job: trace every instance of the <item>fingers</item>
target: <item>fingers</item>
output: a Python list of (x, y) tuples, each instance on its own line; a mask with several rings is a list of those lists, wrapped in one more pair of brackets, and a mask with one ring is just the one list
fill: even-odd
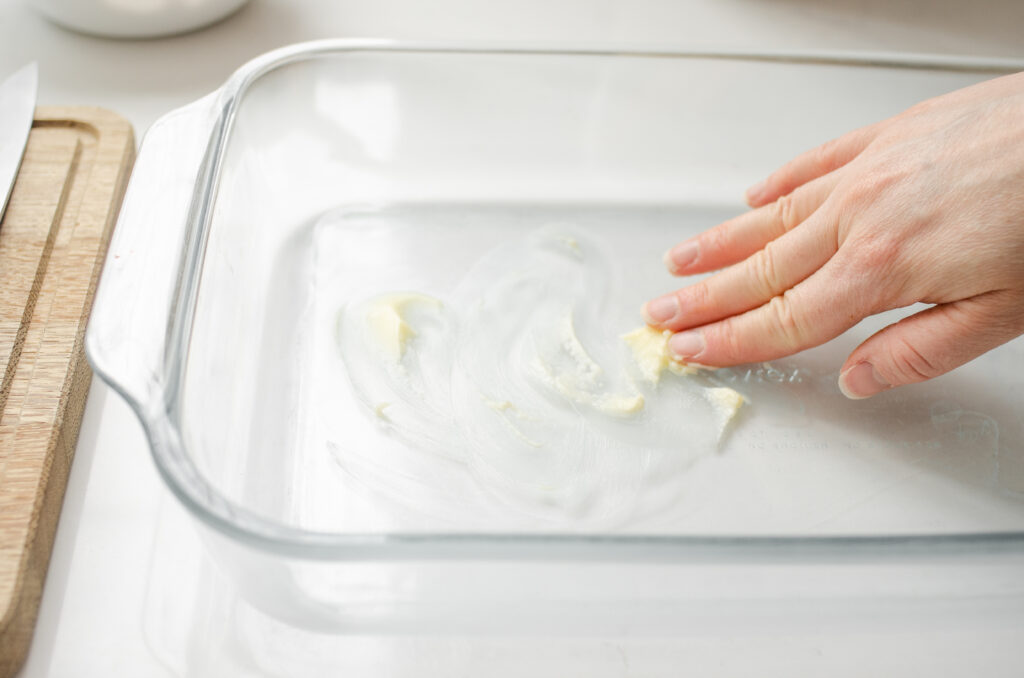
[(847, 330), (872, 311), (870, 304), (873, 297), (862, 293), (853, 284), (843, 281), (833, 260), (804, 281), (776, 296), (757, 308), (707, 325), (675, 334), (669, 339), (668, 348), (674, 358), (709, 366), (726, 366), (749, 362), (772, 360), (825, 342)]
[(791, 231), (766, 245), (741, 263), (726, 269), (702, 281), (655, 299), (645, 304), (642, 312), (648, 324), (658, 328), (678, 331), (691, 327), (702, 325), (758, 307), (802, 281), (824, 265), (836, 251), (836, 238), (826, 221), (827, 217), (823, 214), (814, 218), (799, 229)]
[(841, 371), (839, 387), (846, 396), (855, 399), (866, 398), (893, 387), (927, 380), (943, 374), (1004, 343), (1024, 332), (1024, 310), (1017, 295), (1004, 290), (956, 302), (935, 306), (904, 319), (879, 331), (859, 346), (848, 358)]
[(759, 207), (772, 202), (810, 181), (835, 170), (847, 164), (864, 150), (878, 134), (881, 125), (877, 123), (853, 131), (802, 154), (785, 164), (762, 181), (749, 188), (746, 193), (746, 201), (752, 207)]
[(810, 217), (826, 201), (840, 179), (839, 173), (830, 173), (812, 181), (771, 203), (724, 222), (695, 237), (678, 244), (666, 252), (664, 259), (666, 267), (675, 275), (690, 275), (718, 269), (739, 262), (761, 249), (769, 242), (790, 231)]

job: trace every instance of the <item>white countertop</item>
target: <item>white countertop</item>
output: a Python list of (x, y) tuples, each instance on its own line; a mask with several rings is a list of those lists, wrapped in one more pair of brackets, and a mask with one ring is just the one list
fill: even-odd
[[(434, 0), (258, 0), (218, 25), (192, 35), (152, 41), (107, 41), (70, 33), (48, 23), (19, 0), (0, 0), (0, 75), (34, 59), (40, 62), (40, 104), (88, 104), (111, 108), (131, 121), (140, 137), (159, 116), (216, 89), (236, 67), (257, 54), (288, 43), (326, 37), (650, 43), (696, 47), (879, 50), (1022, 58), (1024, 2), (933, 2), (925, 0), (633, 0)], [(155, 473), (141, 428), (124, 403), (98, 380), (93, 380), (52, 559), (36, 635), (23, 676), (161, 676), (230, 675), (246, 665), (229, 629), (210, 633), (211, 647), (197, 645), (194, 634), (166, 632), (197, 620), (196, 608), (220, 599), (218, 574), (204, 558), (185, 516)], [(354, 675), (678, 675), (684, 668), (697, 675), (1020, 675), (1019, 647), (1024, 629), (996, 618), (960, 627), (934, 626), (880, 631), (743, 633), (731, 637), (709, 634), (672, 638), (380, 638), (360, 636), (337, 639), (339, 655)], [(196, 590), (197, 586), (213, 587), (207, 601), (183, 603), (175, 592)], [(244, 622), (237, 607), (230, 614), (213, 611), (207, 617), (228, 625)], [(299, 660), (272, 675), (301, 675)], [(245, 675), (267, 675), (251, 664)]]

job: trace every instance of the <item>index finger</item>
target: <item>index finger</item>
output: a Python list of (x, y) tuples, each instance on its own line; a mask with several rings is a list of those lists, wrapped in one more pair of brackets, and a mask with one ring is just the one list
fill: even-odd
[(751, 207), (758, 207), (768, 204), (789, 193), (808, 182), (835, 170), (847, 164), (863, 151), (878, 135), (882, 123), (876, 123), (850, 132), (803, 153), (788, 162), (772, 173), (767, 178), (751, 187), (746, 191), (746, 200)]
[(664, 261), (669, 271), (674, 275), (688, 275), (710, 271), (739, 262), (763, 248), (766, 244), (803, 225), (825, 202), (841, 178), (841, 172), (833, 172), (809, 182), (772, 203), (750, 211), (728, 220), (698, 235), (678, 244), (665, 253)]

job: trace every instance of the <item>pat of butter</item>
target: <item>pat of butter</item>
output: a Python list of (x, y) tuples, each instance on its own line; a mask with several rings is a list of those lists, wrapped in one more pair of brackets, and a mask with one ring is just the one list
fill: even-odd
[(635, 414), (642, 410), (645, 405), (645, 401), (642, 395), (637, 394), (632, 396), (620, 396), (610, 395), (604, 396), (596, 400), (595, 405), (600, 412), (615, 416), (626, 416)]
[(714, 387), (708, 389), (705, 393), (707, 398), (716, 409), (722, 419), (723, 423), (727, 423), (734, 417), (745, 402), (744, 397), (739, 393), (731, 388), (723, 387)]
[(718, 428), (719, 444), (720, 444), (730, 424), (745, 402), (744, 396), (729, 387), (712, 387), (704, 391), (704, 395), (714, 409), (714, 415)]
[(684, 376), (696, 373), (697, 369), (692, 366), (673, 359), (668, 351), (668, 342), (671, 332), (667, 330), (659, 331), (646, 325), (621, 336), (632, 352), (634, 361), (645, 379), (651, 383), (657, 385), (663, 372), (667, 370), (677, 375)]
[(436, 311), (442, 307), (441, 300), (418, 293), (392, 293), (373, 299), (366, 314), (366, 321), (372, 340), (389, 361), (397, 363), (401, 361), (410, 340), (417, 334), (406, 319), (409, 310), (417, 306)]

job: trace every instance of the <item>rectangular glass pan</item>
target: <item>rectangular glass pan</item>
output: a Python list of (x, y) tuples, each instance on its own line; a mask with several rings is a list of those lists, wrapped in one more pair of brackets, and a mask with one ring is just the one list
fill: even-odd
[[(858, 126), (898, 113), (916, 102), (993, 76), (1004, 64), (852, 63), (825, 55), (765, 59), (649, 51), (502, 49), (333, 42), (290, 48), (253, 61), (213, 95), (169, 115), (147, 135), (98, 296), (87, 344), (92, 365), (134, 406), (146, 428), (157, 464), (174, 493), (234, 549), (330, 561), (454, 557), (643, 559), (658, 554), (787, 558), (820, 552), (839, 559), (859, 553), (919, 554), (1016, 549), (1024, 537), (1024, 449), (1019, 400), (1024, 381), (1024, 343), (1014, 341), (947, 377), (861, 402), (846, 401), (835, 388), (836, 369), (859, 340), (915, 308), (871, 318), (841, 338), (788, 360), (666, 380), (655, 389), (635, 379), (618, 336), (639, 324), (638, 303), (677, 284), (661, 269), (660, 256), (666, 247), (741, 211), (742, 190), (796, 153)], [(600, 389), (569, 397), (555, 383), (566, 368), (566, 323), (600, 371)], [(377, 311), (403, 316), (415, 333), (389, 368), (387, 339), (366, 339)], [(706, 395), (712, 388), (733, 388), (748, 401), (727, 423)], [(607, 414), (599, 392), (646, 398), (640, 415)]]

